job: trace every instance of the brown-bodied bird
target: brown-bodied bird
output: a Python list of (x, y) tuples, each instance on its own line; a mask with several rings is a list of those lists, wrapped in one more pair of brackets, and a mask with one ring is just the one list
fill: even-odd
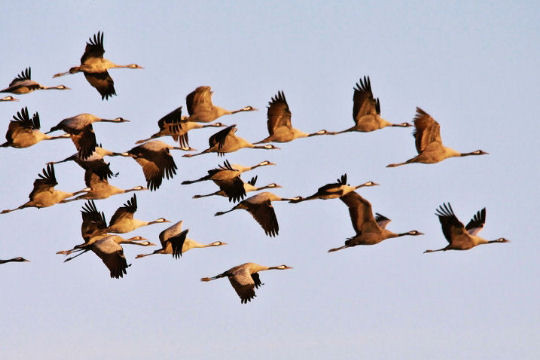
[(279, 91), (276, 95), (272, 97), (269, 103), (267, 113), (267, 127), (269, 136), (254, 144), (273, 142), (281, 142), (279, 143), (289, 142), (297, 138), (308, 137), (329, 134), (327, 130), (322, 130), (309, 134), (292, 127), (291, 120), (292, 115), (285, 97), (283, 91)]
[(199, 123), (191, 121), (187, 121), (188, 116), (182, 116), (182, 105), (160, 119), (158, 123), (160, 131), (154, 134), (149, 138), (137, 141), (136, 144), (140, 144), (156, 138), (164, 136), (171, 136), (176, 141), (178, 141), (180, 146), (185, 148), (189, 147), (189, 142), (188, 133), (190, 130), (210, 127), (224, 127), (225, 125), (219, 122), (203, 125)]
[(189, 151), (195, 149), (189, 148), (172, 146), (158, 140), (154, 140), (135, 147), (126, 152), (142, 167), (148, 188), (152, 191), (156, 190), (161, 186), (163, 178), (172, 179), (176, 173), (177, 167), (173, 158), (170, 153), (170, 150), (178, 150)]
[(180, 221), (161, 232), (159, 236), (162, 248), (148, 254), (140, 254), (135, 257), (140, 258), (156, 254), (171, 254), (174, 258), (178, 258), (182, 256), (182, 254), (191, 249), (198, 248), (203, 248), (227, 245), (227, 243), (218, 240), (208, 244), (202, 244), (194, 240), (187, 237), (188, 229), (182, 231), (182, 225), (183, 221)]
[(27, 107), (23, 107), (17, 114), (13, 116), (13, 120), (10, 121), (6, 135), (6, 142), (0, 145), (0, 147), (4, 147), (25, 148), (34, 145), (43, 140), (51, 140), (65, 138), (70, 138), (70, 134), (66, 134), (58, 136), (50, 136), (40, 131), (40, 120), (39, 115), (37, 112), (33, 114), (32, 118), (30, 118)]
[(214, 216), (219, 216), (232, 211), (239, 209), (247, 210), (260, 225), (268, 236), (273, 237), (278, 235), (279, 230), (279, 226), (276, 215), (271, 202), (274, 201), (289, 201), (297, 198), (282, 198), (270, 192), (261, 192), (242, 201), (228, 211), (216, 212)]
[(387, 239), (409, 235), (414, 236), (422, 235), (424, 234), (416, 230), (412, 230), (404, 233), (394, 233), (386, 229), (386, 226), (391, 220), (380, 214), (373, 215), (371, 204), (365, 199), (361, 197), (358, 193), (353, 191), (339, 198), (348, 206), (350, 216), (356, 235), (345, 241), (345, 245), (337, 248), (333, 248), (327, 251), (332, 252), (359, 245), (373, 245)]
[(465, 153), (461, 153), (442, 144), (440, 133), (440, 126), (438, 122), (433, 119), (430, 115), (417, 106), (414, 121), (415, 130), (413, 134), (418, 155), (404, 162), (391, 164), (386, 167), (395, 167), (411, 163), (423, 163), (428, 164), (437, 163), (448, 158), (455, 157), (462, 157), (472, 155), (483, 155), (488, 153), (481, 150)]
[[(280, 188), (283, 187), (275, 183), (271, 183), (267, 185), (259, 187), (255, 186), (257, 180), (257, 176), (251, 178), (248, 182), (243, 182), (243, 186), (245, 193), (267, 189)], [(226, 193), (224, 188), (220, 185), (220, 190), (208, 194), (194, 195), (193, 198), (196, 199), (206, 197), (215, 196), (219, 196), (228, 197), (227, 193)]]
[(412, 125), (406, 122), (395, 124), (389, 122), (380, 116), (380, 103), (379, 98), (375, 99), (372, 92), (370, 79), (367, 75), (363, 79), (361, 78), (354, 89), (353, 102), (353, 120), (355, 124), (353, 127), (337, 132), (330, 133), (331, 135), (354, 131), (361, 132), (369, 132), (384, 128), (389, 126), (394, 127), (411, 127)]
[(208, 180), (212, 180), (225, 193), (229, 200), (235, 202), (245, 197), (246, 193), (243, 182), (240, 177), (241, 173), (248, 171), (260, 166), (273, 165), (275, 164), (268, 161), (264, 161), (251, 167), (246, 167), (239, 165), (232, 165), (226, 160), (223, 165), (219, 165), (218, 168), (208, 170), (208, 175), (207, 175), (195, 180), (186, 180), (181, 183), (185, 185)]
[(85, 159), (92, 155), (97, 146), (96, 136), (95, 135), (92, 124), (96, 122), (106, 122), (119, 123), (128, 122), (130, 121), (120, 117), (109, 119), (101, 118), (89, 113), (85, 113), (64, 119), (55, 126), (50, 129), (47, 134), (57, 130), (62, 130), (71, 135), (71, 138), (76, 148), (81, 159)]
[(142, 69), (142, 67), (136, 64), (122, 65), (118, 65), (103, 57), (105, 51), (103, 45), (103, 32), (98, 32), (86, 44), (85, 51), (81, 58), (81, 65), (70, 68), (67, 72), (55, 74), (53, 77), (57, 77), (69, 74), (74, 74), (79, 72), (83, 72), (86, 79), (101, 95), (103, 99), (107, 100), (111, 96), (116, 95), (113, 79), (109, 75), (108, 70), (114, 68)]
[(103, 167), (95, 168), (91, 167), (85, 170), (85, 183), (89, 190), (84, 194), (72, 199), (63, 200), (62, 203), (79, 200), (104, 199), (114, 195), (136, 191), (146, 190), (148, 189), (142, 186), (137, 186), (127, 189), (122, 189), (109, 184), (107, 178), (108, 176), (102, 171), (107, 170)]
[(10, 262), (29, 262), (29, 260), (25, 259), (22, 257), (17, 257), (13, 258), (4, 260), (0, 260), (0, 264), (4, 264)]
[(0, 102), (19, 101), (18, 99), (12, 96), (6, 96), (1, 98), (0, 97)]
[(35, 81), (31, 80), (31, 69), (32, 68), (28, 67), (19, 74), (16, 78), (12, 80), (8, 87), (0, 91), (0, 93), (4, 93), (25, 94), (32, 92), (36, 90), (67, 90), (71, 89), (63, 85), (53, 86), (49, 87), (41, 85)]
[(299, 196), (297, 199), (290, 201), (292, 203), (296, 203), (308, 200), (319, 199), (323, 199), (323, 200), (339, 198), (359, 188), (364, 187), (376, 186), (378, 184), (372, 181), (369, 181), (359, 185), (355, 186), (350, 186), (347, 182), (347, 174), (343, 174), (340, 178), (337, 179), (335, 183), (326, 184), (318, 189), (317, 192), (312, 195), (305, 198)]
[(443, 233), (449, 244), (445, 247), (437, 250), (427, 250), (423, 253), (428, 253), (440, 251), (455, 250), (468, 250), (478, 245), (496, 243), (505, 243), (510, 241), (504, 238), (499, 238), (495, 240), (486, 240), (476, 235), (483, 229), (486, 218), (486, 209), (484, 208), (476, 213), (466, 226), (461, 223), (455, 215), (450, 203), (446, 204), (442, 203), (436, 211), (435, 215), (439, 217)]
[(254, 263), (246, 263), (234, 267), (220, 274), (213, 277), (205, 277), (200, 280), (206, 282), (225, 277), (228, 277), (231, 284), (240, 298), (242, 304), (249, 302), (256, 296), (255, 289), (263, 285), (257, 272), (269, 270), (282, 270), (291, 269), (293, 268), (286, 265), (273, 266), (271, 267), (261, 265)]
[[(78, 254), (63, 261), (69, 261), (89, 251), (94, 252), (103, 262), (107, 267), (109, 269), (111, 278), (122, 278), (129, 266), (123, 252), (122, 244), (128, 244), (142, 246), (152, 246), (156, 245), (147, 241), (140, 241), (147, 239), (137, 236), (127, 239), (125, 239), (117, 235), (107, 235), (105, 236), (95, 237), (90, 241), (80, 246)], [(57, 252), (60, 254), (64, 254), (67, 252)]]
[(0, 214), (3, 214), (28, 207), (34, 207), (39, 208), (48, 207), (60, 203), (65, 202), (66, 199), (81, 193), (91, 190), (87, 188), (74, 192), (70, 193), (54, 189), (54, 187), (58, 184), (55, 175), (54, 166), (49, 164), (47, 167), (43, 169), (42, 174), (38, 174), (38, 178), (33, 182), (33, 189), (29, 196), (29, 201), (14, 209), (9, 209), (3, 210)]
[(226, 153), (234, 152), (242, 148), (267, 149), (267, 150), (276, 149), (280, 149), (272, 144), (260, 145), (255, 145), (242, 138), (235, 135), (236, 129), (237, 131), (236, 125), (232, 125), (212, 135), (209, 139), (209, 148), (197, 154), (185, 154), (184, 157), (192, 157), (212, 152), (216, 152), (218, 156), (222, 156)]
[(213, 105), (212, 100), (212, 96), (213, 92), (210, 86), (200, 86), (186, 96), (186, 102), (189, 115), (188, 120), (192, 122), (211, 122), (224, 115), (229, 115), (241, 112), (258, 110), (251, 106), (246, 106), (240, 109), (232, 111)]

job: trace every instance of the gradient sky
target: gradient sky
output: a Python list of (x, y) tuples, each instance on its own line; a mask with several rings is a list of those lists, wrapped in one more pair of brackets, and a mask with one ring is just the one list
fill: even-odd
[[(219, 159), (214, 153), (191, 159), (174, 154), (179, 172), (156, 192), (139, 192), (137, 218), (183, 220), (191, 238), (201, 242), (226, 241), (229, 246), (189, 251), (178, 261), (167, 255), (134, 260), (136, 254), (154, 249), (125, 246), (125, 254), (132, 265), (123, 279), (110, 279), (107, 268), (91, 253), (66, 264), (55, 252), (80, 243), (81, 201), (39, 210), (32, 208), (1, 216), (0, 259), (23, 255), (32, 262), (1, 265), (0, 353), (3, 359), (94, 359), (98, 358), (161, 359), (349, 359), (366, 358), (389, 359), (538, 359), (540, 355), (540, 268), (538, 260), (538, 140), (540, 33), (540, 3), (531, 1), (427, 2), (423, 1), (269, 2), (256, 1), (112, 2), (93, 1), (33, 2), (4, 2), (0, 16), (3, 32), (0, 80), (3, 87), (29, 65), (34, 80), (46, 85), (66, 84), (72, 91), (44, 91), (18, 96), (19, 103), (0, 103), (3, 132), (14, 114), (26, 105), (31, 113), (38, 111), (45, 131), (66, 117), (87, 112), (103, 117), (125, 116), (131, 123), (93, 125), (99, 142), (106, 148), (122, 152), (156, 131), (158, 119), (185, 102), (185, 96), (199, 85), (212, 85), (214, 104), (233, 109), (251, 104), (261, 110), (221, 118), (224, 123), (239, 125), (237, 134), (253, 142), (266, 137), (266, 106), (271, 97), (283, 89), (292, 112), (294, 126), (307, 132), (350, 128), (353, 88), (360, 77), (370, 75), (374, 95), (380, 98), (383, 117), (392, 122), (411, 121), (418, 105), (439, 121), (444, 144), (463, 152), (483, 149), (491, 155), (448, 160), (434, 165), (417, 164), (391, 169), (384, 166), (416, 155), (411, 129), (389, 128), (376, 132), (302, 139), (283, 145), (280, 151), (241, 150)], [(243, 175), (245, 180), (257, 174), (259, 184), (276, 182), (284, 186), (275, 193), (284, 196), (307, 195), (346, 172), (352, 185), (374, 180), (382, 186), (360, 190), (376, 210), (393, 220), (387, 228), (397, 232), (419, 229), (425, 236), (393, 239), (371, 247), (357, 247), (330, 254), (326, 251), (354, 235), (346, 206), (338, 200), (274, 204), (281, 229), (278, 238), (269, 238), (245, 210), (214, 218), (213, 213), (233, 206), (224, 198), (192, 199), (192, 195), (216, 190), (211, 182), (182, 186), (180, 181), (197, 178), (226, 159), (246, 166), (268, 159), (278, 164)], [(47, 161), (60, 160), (75, 152), (71, 141), (59, 140), (24, 149), (0, 148), (2, 183), (1, 209), (14, 207), (26, 202), (34, 180)], [(118, 95), (105, 102), (80, 74), (55, 79), (51, 76), (78, 64), (88, 38), (98, 31), (104, 31), (105, 56), (118, 64), (137, 63), (145, 70), (111, 70)], [(487, 223), (481, 235), (489, 239), (507, 237), (512, 243), (479, 247), (466, 252), (422, 253), (447, 245), (434, 209), (448, 201), (464, 224), (480, 209), (487, 206)], [(261, 273), (262, 286), (253, 302), (243, 306), (226, 279), (204, 284), (198, 280), (248, 261), (269, 265), (288, 264), (295, 269)], [(110, 183), (123, 188), (146, 184), (141, 169), (132, 159), (112, 158), (110, 167), (121, 174)], [(83, 172), (75, 163), (56, 165), (57, 189), (72, 191), (84, 188)], [(130, 197), (126, 194), (95, 202), (108, 217)], [(190, 145), (202, 151), (214, 128), (190, 133)], [(126, 236), (141, 235), (155, 242), (166, 225), (151, 225)]]

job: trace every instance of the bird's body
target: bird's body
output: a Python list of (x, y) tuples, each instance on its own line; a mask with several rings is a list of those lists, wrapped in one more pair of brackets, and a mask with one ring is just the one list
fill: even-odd
[[(281, 188), (281, 186), (275, 183), (273, 183), (263, 186), (259, 187), (255, 186), (257, 179), (257, 175), (247, 182), (242, 181), (243, 185), (242, 185), (245, 193), (263, 190), (266, 189)], [(192, 197), (196, 199), (199, 198), (213, 196), (218, 196), (229, 197), (224, 188), (218, 184), (220, 186), (220, 190), (216, 191), (212, 193), (201, 195), (195, 195)]]
[(59, 203), (65, 202), (65, 200), (78, 194), (90, 190), (86, 188), (82, 190), (70, 193), (54, 189), (54, 187), (58, 184), (56, 179), (53, 165), (49, 165), (43, 169), (43, 173), (38, 175), (38, 178), (34, 182), (32, 191), (29, 195), (29, 201), (15, 209), (2, 210), (1, 214), (7, 213), (28, 207), (33, 207), (40, 208), (52, 206)]
[(232, 165), (226, 160), (223, 165), (219, 165), (218, 168), (208, 170), (208, 175), (195, 180), (186, 180), (181, 183), (185, 185), (208, 180), (212, 180), (226, 195), (231, 200), (235, 202), (245, 197), (246, 193), (243, 182), (240, 177), (241, 173), (248, 171), (260, 166), (273, 165), (275, 164), (268, 161), (264, 161), (251, 167), (245, 167), (241, 165)]
[(29, 262), (29, 260), (27, 260), (21, 257), (17, 257), (13, 258), (4, 260), (0, 260), (0, 264), (4, 264), (10, 262)]
[(138, 258), (156, 254), (169, 254), (176, 258), (181, 257), (183, 253), (191, 249), (198, 248), (203, 248), (226, 245), (228, 244), (219, 240), (208, 244), (202, 244), (194, 240), (187, 237), (188, 231), (187, 229), (182, 231), (182, 227), (183, 221), (180, 221), (161, 232), (159, 236), (162, 248), (148, 254), (140, 254), (135, 257)]
[(18, 99), (12, 96), (6, 96), (1, 98), (0, 97), (0, 102), (19, 101)]
[(356, 186), (350, 186), (347, 182), (347, 174), (344, 174), (334, 183), (327, 184), (319, 188), (316, 193), (312, 195), (305, 198), (301, 197), (297, 197), (299, 198), (290, 202), (292, 203), (296, 203), (308, 200), (319, 199), (325, 200), (330, 199), (334, 199), (339, 198), (359, 188), (364, 187), (374, 186), (378, 185), (376, 182), (370, 181), (364, 183)]
[(321, 130), (315, 133), (309, 134), (292, 127), (291, 120), (292, 115), (283, 92), (279, 90), (278, 94), (271, 98), (268, 106), (267, 115), (267, 128), (270, 136), (254, 144), (273, 142), (281, 142), (279, 143), (289, 142), (295, 139), (305, 137), (328, 134), (327, 130)]
[(236, 129), (237, 131), (236, 125), (232, 125), (209, 137), (209, 148), (197, 154), (187, 154), (183, 157), (191, 157), (212, 152), (216, 152), (219, 156), (223, 156), (226, 153), (234, 152), (243, 148), (268, 149), (280, 149), (271, 144), (261, 145), (255, 145), (242, 138), (235, 135)]
[(389, 122), (380, 116), (380, 104), (379, 99), (374, 98), (371, 87), (370, 78), (364, 75), (364, 78), (359, 81), (354, 89), (353, 102), (353, 120), (355, 125), (352, 127), (339, 132), (335, 132), (330, 134), (337, 134), (356, 131), (357, 132), (369, 132), (381, 129), (389, 126), (394, 127), (409, 127), (412, 125), (406, 122), (398, 124), (394, 124)]
[(396, 163), (387, 165), (387, 167), (395, 167), (411, 163), (421, 163), (430, 164), (437, 163), (448, 158), (455, 157), (462, 157), (472, 155), (483, 155), (488, 153), (481, 150), (477, 150), (469, 153), (461, 153), (442, 144), (442, 140), (440, 134), (440, 125), (430, 115), (417, 106), (414, 121), (415, 130), (413, 134), (418, 155), (402, 163)]
[(159, 223), (170, 222), (164, 218), (159, 218), (153, 221), (145, 221), (134, 218), (134, 214), (137, 210), (137, 201), (136, 194), (133, 194), (132, 198), (126, 202), (123, 206), (118, 208), (113, 215), (107, 228), (107, 232), (112, 233), (125, 233), (130, 232), (140, 227)]
[(0, 145), (2, 147), (26, 148), (36, 144), (43, 140), (51, 140), (63, 138), (70, 138), (69, 134), (52, 137), (40, 131), (40, 120), (39, 115), (36, 111), (31, 118), (26, 107), (19, 111), (16, 115), (13, 116), (13, 120), (11, 120), (6, 133), (6, 142)]
[(85, 113), (64, 119), (55, 126), (50, 129), (48, 133), (58, 130), (62, 130), (71, 135), (71, 138), (76, 148), (81, 159), (85, 159), (93, 154), (97, 146), (97, 141), (92, 124), (96, 122), (106, 122), (119, 123), (128, 122), (130, 121), (120, 117), (109, 119), (101, 118), (89, 113)]
[(173, 137), (174, 141), (178, 141), (180, 146), (185, 148), (189, 147), (189, 142), (188, 133), (190, 130), (210, 127), (221, 127), (226, 126), (219, 122), (203, 125), (199, 123), (187, 120), (188, 116), (182, 116), (182, 105), (160, 119), (158, 123), (160, 131), (150, 136), (150, 138), (137, 141), (136, 144), (140, 144), (150, 140), (164, 136), (169, 136)]
[(55, 74), (53, 77), (55, 77), (83, 72), (86, 79), (100, 94), (104, 100), (116, 94), (113, 80), (109, 75), (108, 70), (114, 68), (120, 68), (141, 69), (142, 67), (136, 64), (122, 65), (118, 65), (103, 57), (105, 51), (103, 45), (103, 33), (98, 32), (86, 44), (85, 52), (81, 58), (81, 65), (70, 68), (68, 72)]
[(218, 212), (214, 215), (219, 216), (238, 209), (243, 209), (248, 211), (261, 226), (265, 232), (265, 234), (271, 237), (277, 236), (279, 231), (279, 225), (271, 201), (286, 201), (295, 200), (292, 198), (282, 198), (270, 192), (262, 192), (243, 200), (231, 209), (223, 212)]
[(260, 280), (258, 272), (269, 270), (282, 270), (291, 269), (293, 268), (286, 265), (273, 266), (271, 267), (261, 265), (254, 263), (245, 263), (234, 267), (220, 274), (213, 277), (205, 277), (200, 280), (206, 282), (225, 277), (227, 277), (241, 300), (241, 303), (246, 303), (251, 301), (256, 295), (254, 290), (264, 284)]
[[(14, 79), (11, 82), (7, 88), (0, 90), (0, 93), (26, 94), (37, 90), (69, 90), (69, 88), (63, 85), (54, 86), (50, 87), (44, 86), (40, 84), (35, 81), (31, 80), (31, 68), (29, 67), (24, 70)], [(7, 97), (12, 99), (9, 99), (6, 101), (13, 101), (14, 97)]]
[(232, 111), (213, 105), (212, 100), (212, 95), (213, 93), (210, 86), (200, 86), (186, 96), (186, 102), (189, 115), (188, 120), (191, 122), (205, 122), (203, 123), (211, 122), (224, 115), (229, 115), (241, 112), (258, 110), (251, 106), (247, 106), (237, 110)]
[(353, 191), (339, 198), (348, 206), (350, 216), (356, 235), (345, 241), (345, 245), (337, 248), (330, 249), (329, 252), (332, 252), (359, 245), (374, 245), (379, 243), (384, 240), (409, 235), (415, 236), (424, 234), (416, 230), (412, 230), (404, 233), (395, 233), (386, 229), (386, 226), (391, 220), (379, 214), (373, 215), (371, 204), (367, 200), (363, 198), (357, 193)]
[(186, 151), (191, 149), (190, 148), (176, 147), (172, 146), (158, 140), (154, 140), (135, 147), (126, 152), (142, 167), (148, 188), (152, 191), (158, 189), (161, 185), (163, 178), (172, 179), (176, 173), (177, 167), (175, 162), (169, 151), (173, 149)]
[(437, 210), (436, 214), (439, 218), (443, 233), (449, 244), (445, 247), (437, 250), (426, 250), (425, 253), (452, 250), (468, 250), (476, 246), (484, 244), (509, 242), (510, 241), (504, 238), (499, 238), (495, 240), (487, 240), (476, 235), (483, 229), (486, 218), (486, 209), (484, 208), (476, 213), (466, 226), (461, 223), (456, 216), (450, 204), (442, 204)]

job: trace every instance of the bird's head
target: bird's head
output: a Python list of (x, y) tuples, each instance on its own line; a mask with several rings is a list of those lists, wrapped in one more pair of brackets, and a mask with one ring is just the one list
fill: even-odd
[(209, 246), (218, 246), (227, 245), (227, 243), (220, 241), (216, 241), (211, 243), (210, 242)]
[(139, 236), (136, 236), (132, 237), (128, 240), (133, 241), (138, 241), (147, 240), (146, 238)]
[(279, 147), (275, 146), (272, 144), (267, 144), (262, 147), (265, 149), (280, 149)]
[(55, 86), (54, 89), (61, 90), (68, 90), (72, 89), (64, 85), (57, 85), (59, 86)]
[(270, 188), (282, 188), (282, 186), (276, 183), (272, 183), (270, 184), (269, 184), (265, 187)]
[(416, 230), (412, 230), (410, 231), (406, 234), (413, 236), (423, 235), (425, 234), (421, 232)]
[(170, 221), (164, 218), (158, 218), (160, 219), (156, 219), (155, 222), (157, 223), (161, 223), (170, 222)]
[(257, 109), (252, 106), (246, 106), (241, 109), (243, 111), (256, 111)]
[(226, 125), (220, 122), (214, 122), (216, 123), (209, 124), (209, 126), (214, 127), (225, 127)]
[(276, 165), (276, 164), (266, 160), (261, 162), (257, 165), (261, 166)]
[(136, 64), (130, 64), (126, 66), (127, 68), (134, 69), (145, 69), (141, 66)]
[(272, 269), (281, 270), (292, 269), (294, 268), (286, 265), (280, 265), (278, 266), (272, 267)]
[(22, 257), (17, 257), (13, 259), (13, 261), (18, 262), (29, 262), (29, 260), (25, 259)]
[(6, 96), (2, 98), (1, 97), (0, 101), (20, 101), (12, 96)]
[(481, 155), (490, 154), (484, 151), (479, 149), (480, 150), (478, 150), (471, 152), (475, 155)]
[(511, 241), (505, 238), (501, 237), (502, 238), (499, 238), (493, 241), (495, 242), (502, 243), (507, 243)]
[(121, 117), (118, 117), (112, 120), (115, 122), (128, 122), (130, 121)]

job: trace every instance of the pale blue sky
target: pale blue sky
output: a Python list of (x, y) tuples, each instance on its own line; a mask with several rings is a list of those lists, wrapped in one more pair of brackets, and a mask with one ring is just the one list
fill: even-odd
[[(164, 255), (135, 260), (134, 256), (148, 248), (124, 247), (130, 266), (126, 277), (115, 281), (98, 258), (91, 253), (66, 264), (55, 252), (80, 243), (80, 201), (39, 210), (31, 208), (1, 216), (0, 259), (24, 255), (31, 263), (1, 265), (0, 351), (4, 359), (186, 358), (193, 359), (349, 359), (366, 358), (389, 359), (539, 359), (540, 329), (538, 242), (538, 140), (540, 31), (540, 4), (533, 2), (503, 2), (346, 1), (341, 3), (290, 1), (276, 4), (262, 1), (140, 2), (4, 2), (0, 16), (3, 36), (0, 81), (2, 88), (27, 66), (31, 66), (33, 79), (46, 85), (65, 84), (73, 89), (20, 95), (18, 103), (0, 103), (2, 136), (12, 116), (24, 106), (40, 115), (43, 129), (48, 129), (60, 120), (86, 111), (103, 117), (123, 116), (132, 122), (124, 124), (95, 124), (98, 141), (111, 150), (124, 151), (157, 130), (157, 119), (184, 103), (186, 95), (199, 85), (211, 85), (215, 104), (232, 109), (251, 104), (261, 110), (222, 118), (223, 123), (238, 125), (238, 135), (255, 142), (266, 136), (266, 104), (280, 89), (285, 92), (296, 127), (309, 133), (320, 129), (341, 130), (351, 126), (353, 85), (364, 75), (370, 76), (374, 95), (380, 98), (383, 117), (392, 122), (411, 121), (418, 105), (439, 121), (444, 144), (463, 152), (482, 149), (491, 155), (448, 160), (435, 165), (412, 165), (389, 170), (384, 165), (414, 157), (415, 149), (410, 129), (392, 128), (377, 132), (302, 139), (281, 146), (280, 151), (242, 150), (227, 156), (228, 161), (248, 165), (269, 159), (279, 165), (259, 169), (243, 178), (258, 175), (259, 184), (277, 182), (284, 187), (275, 193), (284, 196), (307, 195), (346, 172), (352, 185), (373, 179), (382, 186), (360, 190), (377, 211), (393, 220), (388, 227), (396, 232), (418, 229), (426, 236), (395, 239), (370, 247), (358, 247), (330, 254), (326, 252), (354, 234), (346, 207), (340, 200), (274, 205), (280, 225), (280, 236), (268, 239), (255, 221), (244, 210), (214, 218), (214, 213), (232, 206), (224, 198), (192, 199), (193, 194), (215, 191), (212, 183), (180, 186), (182, 180), (197, 178), (224, 160), (212, 154), (190, 159), (174, 154), (179, 174), (156, 191), (139, 193), (137, 218), (151, 220), (162, 216), (175, 221), (183, 219), (191, 237), (201, 242), (226, 241), (229, 246), (187, 252), (179, 261)], [(60, 140), (25, 149), (0, 148), (0, 170), (4, 175), (0, 209), (13, 208), (25, 202), (35, 178), (48, 161), (62, 159), (75, 151), (71, 142)], [(487, 221), (482, 235), (490, 239), (504, 236), (513, 242), (465, 251), (422, 255), (422, 251), (446, 246), (434, 209), (448, 200), (463, 223), (478, 210), (487, 206)], [(103, 30), (106, 57), (119, 64), (138, 63), (144, 70), (111, 70), (118, 95), (105, 102), (80, 74), (52, 79), (52, 75), (78, 64), (88, 37)], [(263, 285), (253, 302), (243, 306), (226, 279), (204, 284), (198, 280), (250, 260), (267, 265), (289, 264), (295, 270), (261, 273)], [(111, 167), (121, 175), (110, 182), (123, 188), (145, 183), (140, 167), (132, 159), (112, 158)], [(84, 187), (82, 170), (72, 163), (56, 166), (58, 188), (69, 192)], [(122, 195), (95, 202), (108, 218), (130, 196)], [(190, 133), (191, 146), (203, 150), (214, 129)], [(165, 225), (155, 225), (133, 232), (156, 242)]]

